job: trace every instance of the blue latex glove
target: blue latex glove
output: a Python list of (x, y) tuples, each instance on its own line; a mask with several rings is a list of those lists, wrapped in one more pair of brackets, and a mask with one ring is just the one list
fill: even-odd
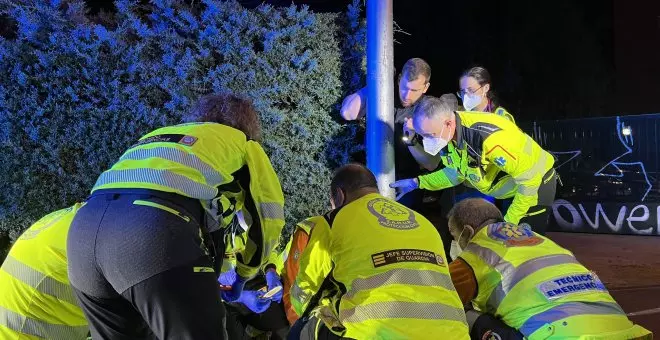
[(400, 200), (403, 196), (412, 191), (419, 188), (419, 184), (417, 178), (412, 178), (408, 179), (404, 179), (396, 181), (390, 184), (390, 188), (395, 188), (397, 196), (396, 197), (396, 201)]
[(271, 303), (271, 299), (267, 298), (260, 298), (265, 294), (261, 291), (254, 291), (246, 290), (242, 292), (240, 298), (236, 302), (242, 303), (253, 312), (259, 314), (265, 311), (269, 308)]
[(224, 286), (231, 286), (233, 282), (234, 282), (236, 278), (237, 273), (236, 275), (235, 269), (232, 269), (226, 272), (222, 272), (219, 277), (218, 280), (219, 283)]
[(223, 291), (221, 293), (222, 299), (227, 302), (233, 302), (238, 300), (241, 296), (244, 287), (247, 280), (236, 273), (234, 268), (229, 271), (221, 274), (218, 280), (221, 285), (231, 286), (231, 290)]
[[(272, 270), (268, 270), (265, 275), (266, 280), (267, 284), (268, 290), (269, 291), (276, 287), (282, 287), (282, 284), (280, 278), (276, 272), (276, 271)], [(281, 302), (283, 294), (283, 290), (282, 290), (276, 294), (271, 298), (272, 300), (277, 302)]]

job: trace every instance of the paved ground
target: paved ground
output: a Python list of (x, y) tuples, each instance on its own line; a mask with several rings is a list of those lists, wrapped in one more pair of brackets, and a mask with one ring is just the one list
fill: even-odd
[(592, 234), (562, 233), (552, 232), (547, 235), (561, 245), (571, 250), (580, 261), (591, 270), (595, 271), (608, 288), (616, 300), (629, 315), (633, 321), (654, 332), (656, 336), (660, 336), (660, 236), (635, 236)]

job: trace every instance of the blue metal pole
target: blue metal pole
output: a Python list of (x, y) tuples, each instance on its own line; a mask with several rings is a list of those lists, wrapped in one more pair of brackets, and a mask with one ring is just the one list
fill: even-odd
[(380, 193), (391, 198), (395, 197), (394, 191), (388, 186), (395, 180), (394, 167), (393, 133), (394, 123), (394, 83), (393, 50), (393, 0), (367, 0), (367, 136), (366, 140), (367, 166), (377, 178)]

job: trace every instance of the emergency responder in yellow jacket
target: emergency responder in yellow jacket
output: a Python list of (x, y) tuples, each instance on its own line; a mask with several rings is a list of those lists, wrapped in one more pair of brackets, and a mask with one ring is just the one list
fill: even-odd
[(462, 101), (465, 111), (471, 111), (492, 113), (503, 117), (515, 123), (514, 117), (504, 108), (498, 105), (498, 101), (492, 89), (492, 83), (490, 73), (483, 67), (479, 66), (475, 66), (463, 72), (459, 80), (460, 91), (456, 94)]
[[(450, 264), (450, 273), (464, 304), (471, 302), (479, 311), (495, 317), (521, 333), (529, 340), (542, 339), (652, 339), (651, 333), (639, 326), (633, 324), (609, 293), (597, 275), (580, 264), (571, 252), (529, 229), (504, 221), (501, 212), (492, 204), (481, 199), (472, 198), (457, 203), (449, 213), (450, 232), (463, 250), (457, 260)], [(468, 320), (475, 323), (471, 327), (473, 337), (480, 338), (487, 332), (494, 330), (483, 322), (484, 316), (472, 317), (473, 312), (468, 312)]]
[(82, 204), (75, 204), (74, 206), (54, 212), (42, 218), (25, 231), (14, 243), (0, 270), (0, 334), (0, 339), (6, 340), (31, 339), (36, 338), (69, 340), (86, 339), (89, 330), (87, 323), (70, 286), (67, 273), (66, 238), (71, 222)]
[(498, 199), (513, 198), (512, 202), (505, 215), (505, 221), (513, 223), (526, 222), (543, 233), (547, 224), (549, 209), (553, 202), (556, 189), (556, 174), (553, 168), (554, 160), (553, 156), (543, 149), (529, 136), (520, 130), (515, 124), (501, 116), (476, 112), (452, 112), (449, 107), (443, 100), (427, 96), (419, 105), (415, 111), (414, 118), (415, 131), (422, 136), (425, 150), (431, 154), (437, 154), (451, 142), (454, 152), (449, 155), (446, 161), (455, 165), (417, 178), (401, 180), (392, 184), (398, 191), (400, 195), (418, 188), (433, 190), (445, 189), (466, 181), (481, 192)]
[(291, 301), (297, 315), (308, 316), (321, 298), (331, 297), (333, 308), (338, 324), (327, 325), (337, 337), (360, 339), (423, 339), (432, 334), (434, 338), (469, 339), (463, 308), (451, 282), (441, 240), (434, 227), (426, 218), (398, 203), (379, 195), (375, 176), (362, 165), (351, 164), (338, 169), (331, 183), (333, 211), (324, 216), (329, 223), (316, 225), (300, 261), (300, 271), (291, 290)]
[(291, 297), (290, 290), (299, 272), (300, 266), (300, 258), (309, 241), (309, 237), (314, 226), (320, 223), (327, 223), (323, 216), (315, 216), (306, 219), (298, 223), (292, 235), (289, 245), (288, 254), (286, 258), (282, 272), (282, 280), (284, 292), (283, 297), (283, 303), (288, 321), (292, 325), (297, 321), (299, 317), (296, 313), (291, 303)]
[(224, 308), (218, 296), (217, 276), (222, 256), (214, 255), (223, 252), (224, 221), (230, 218), (225, 212), (239, 209), (249, 216), (252, 223), (248, 230), (245, 250), (237, 256), (237, 274), (231, 290), (221, 292), (225, 301), (233, 301), (239, 298), (246, 281), (255, 275), (276, 246), (284, 223), (282, 189), (268, 158), (258, 142), (260, 138), (259, 119), (250, 101), (234, 95), (209, 95), (201, 98), (188, 119), (190, 123), (160, 128), (146, 135), (129, 148), (113, 166), (99, 177), (86, 204), (73, 221), (68, 238), (69, 277), (88, 320), (93, 337), (119, 339), (140, 337), (152, 331), (160, 339), (225, 339), (225, 330), (219, 320), (224, 319)]
[[(270, 332), (272, 339), (285, 339), (289, 328), (282, 302), (282, 282), (279, 276), (282, 271), (290, 243), (289, 242), (283, 251), (278, 251), (277, 247), (272, 251), (267, 262), (262, 267), (259, 275), (247, 282), (241, 296), (237, 301), (225, 305), (227, 309), (226, 327), (229, 339), (243, 339), (247, 337), (257, 337), (262, 334)], [(240, 210), (235, 215), (225, 234), (225, 241), (226, 247), (224, 260), (222, 266), (222, 273), (218, 279), (219, 285), (224, 285), (230, 277), (235, 276), (236, 264), (236, 255), (244, 251), (247, 240), (247, 231), (249, 222), (245, 220)], [(280, 292), (269, 298), (261, 298), (266, 292), (280, 286)]]

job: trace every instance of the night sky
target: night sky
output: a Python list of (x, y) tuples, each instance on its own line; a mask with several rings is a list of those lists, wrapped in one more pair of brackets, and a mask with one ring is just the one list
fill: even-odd
[[(654, 113), (660, 113), (660, 1), (630, 0), (561, 0), (545, 1), (481, 0), (459, 1), (415, 0), (394, 0), (394, 18), (399, 26), (412, 35), (395, 34), (395, 64), (398, 70), (408, 58), (420, 57), (428, 61), (433, 71), (430, 94), (436, 95), (457, 91), (459, 74), (465, 69), (475, 65), (487, 67), (493, 78), (493, 87), (501, 103), (521, 121)], [(295, 0), (295, 4), (306, 4), (316, 11), (342, 11), (350, 0)], [(292, 0), (268, 0), (273, 5), (288, 6)], [(263, 2), (258, 0), (240, 0), (247, 7), (253, 7)]]

